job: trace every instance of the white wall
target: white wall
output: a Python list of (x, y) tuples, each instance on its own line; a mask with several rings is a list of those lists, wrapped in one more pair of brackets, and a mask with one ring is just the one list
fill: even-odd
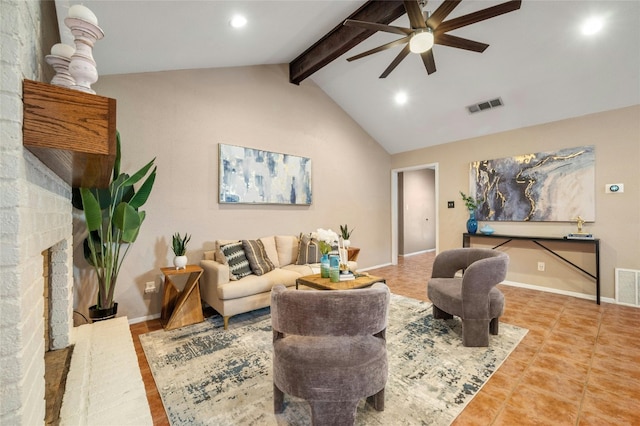
[[(145, 281), (159, 280), (160, 268), (171, 264), (173, 256), (169, 247), (171, 235), (176, 232), (193, 234), (187, 253), (190, 263), (199, 263), (203, 250), (212, 248), (216, 239), (253, 238), (275, 234), (296, 234), (313, 231), (320, 227), (338, 230), (341, 223), (355, 229), (351, 244), (362, 248), (358, 261), (360, 268), (390, 263), (390, 155), (310, 80), (298, 86), (289, 83), (286, 64), (218, 69), (209, 69), (108, 76), (103, 76), (93, 87), (101, 95), (117, 99), (117, 124), (123, 142), (123, 170), (133, 172), (155, 156), (158, 167), (157, 180), (149, 201), (144, 207), (147, 217), (138, 240), (133, 246), (120, 274), (116, 295), (120, 314), (133, 319), (160, 313), (161, 294), (144, 295)], [(218, 203), (218, 143), (230, 144), (308, 157), (312, 158), (313, 202), (311, 206), (222, 205)], [(87, 291), (87, 282), (77, 278), (78, 287)]]
[(28, 425), (43, 424), (45, 414), (44, 351), (44, 308), (43, 251), (53, 247), (52, 261), (50, 272), (54, 280), (52, 330), (55, 348), (68, 346), (71, 327), (72, 276), (71, 269), (71, 189), (22, 146), (22, 78), (43, 81), (44, 50), (48, 51), (52, 44), (45, 42), (48, 22), (56, 17), (49, 14), (53, 7), (53, 2), (18, 1), (2, 0), (0, 8), (0, 49), (2, 53), (0, 140), (0, 393), (0, 425)]

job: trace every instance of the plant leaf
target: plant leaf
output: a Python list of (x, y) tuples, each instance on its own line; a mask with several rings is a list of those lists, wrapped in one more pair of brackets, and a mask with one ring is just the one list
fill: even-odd
[(147, 200), (153, 187), (156, 175), (157, 166), (153, 170), (151, 173), (135, 194), (130, 201), (130, 205), (136, 209), (140, 208)]
[(133, 229), (128, 230), (123, 232), (122, 237), (122, 241), (129, 243), (134, 243), (137, 238), (138, 235), (141, 228), (141, 225), (144, 220), (146, 216), (146, 214), (144, 211), (136, 212), (139, 215), (140, 225)]
[(91, 191), (91, 190), (85, 188), (81, 188), (80, 190), (84, 212), (87, 224), (88, 231), (96, 231), (100, 229), (102, 224), (102, 213), (99, 202)]
[[(85, 259), (91, 266), (98, 267), (103, 267), (102, 263), (103, 255), (105, 248), (102, 242), (98, 233), (94, 231), (90, 233), (88, 237), (83, 241), (83, 252)], [(93, 263), (92, 252), (91, 247), (89, 239), (91, 239), (93, 243), (93, 247), (95, 254), (97, 265)]]
[(116, 206), (123, 201), (126, 201), (126, 199), (123, 200), (125, 194), (129, 188), (122, 189), (124, 184), (129, 176), (125, 173), (118, 176), (115, 180), (113, 180), (109, 186), (109, 190), (112, 197), (111, 204)]
[[(116, 208), (114, 212), (113, 221), (115, 226), (121, 231), (123, 235), (135, 230), (140, 227), (141, 223), (141, 218), (137, 211), (127, 203), (121, 202)], [(129, 242), (128, 240), (123, 238), (125, 241)]]
[(145, 176), (151, 167), (152, 167), (155, 160), (155, 156), (153, 159), (139, 170), (129, 177), (124, 183), (124, 185), (133, 185), (136, 183)]
[(121, 141), (120, 134), (118, 130), (116, 130), (116, 155), (114, 164), (113, 169), (113, 175), (112, 180), (116, 180), (117, 176), (121, 175), (120, 174), (121, 154)]

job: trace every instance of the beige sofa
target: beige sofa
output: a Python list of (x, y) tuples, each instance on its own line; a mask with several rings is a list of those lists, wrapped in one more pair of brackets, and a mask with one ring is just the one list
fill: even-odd
[[(260, 239), (268, 257), (275, 269), (261, 275), (250, 274), (237, 280), (232, 280), (229, 267), (221, 250), (224, 245), (238, 242), (238, 240), (222, 240), (216, 241), (216, 250), (204, 251), (204, 259), (200, 262), (203, 272), (200, 282), (201, 298), (223, 317), (225, 330), (231, 316), (270, 306), (271, 290), (275, 285), (282, 284), (288, 287), (295, 285), (296, 279), (302, 276), (320, 273), (320, 263), (304, 264), (300, 265), (296, 264), (298, 257), (300, 241), (297, 236), (268, 236)], [(350, 269), (355, 271), (357, 267), (357, 262), (349, 262)]]

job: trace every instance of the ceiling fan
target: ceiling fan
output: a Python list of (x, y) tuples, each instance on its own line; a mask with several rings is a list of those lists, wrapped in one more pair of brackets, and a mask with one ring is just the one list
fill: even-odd
[(386, 78), (410, 52), (420, 54), (428, 74), (433, 74), (436, 70), (432, 46), (436, 44), (478, 52), (482, 52), (490, 45), (456, 36), (447, 33), (453, 30), (520, 9), (521, 0), (513, 0), (443, 22), (446, 17), (454, 10), (461, 0), (446, 0), (430, 15), (426, 11), (423, 16), (422, 7), (426, 6), (426, 1), (404, 0), (404, 7), (409, 18), (411, 28), (407, 28), (370, 22), (348, 19), (343, 24), (369, 30), (386, 32), (403, 35), (404, 37), (348, 58), (347, 61), (352, 61), (399, 45), (407, 44), (380, 76), (380, 78)]

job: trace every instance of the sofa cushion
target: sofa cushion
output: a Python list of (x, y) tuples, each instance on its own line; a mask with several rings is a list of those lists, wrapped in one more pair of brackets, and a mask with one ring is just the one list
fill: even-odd
[(275, 268), (274, 265), (268, 257), (263, 242), (260, 240), (242, 240), (242, 246), (249, 263), (251, 270), (254, 274), (259, 276), (271, 271)]
[(296, 279), (301, 275), (293, 271), (277, 268), (272, 271), (261, 276), (251, 275), (245, 277), (241, 280), (224, 284), (217, 287), (217, 292), (219, 299), (224, 300), (235, 299), (271, 291), (272, 287), (278, 284), (282, 284), (286, 286), (294, 286)]
[(222, 246), (221, 250), (229, 266), (231, 280), (238, 280), (248, 275), (253, 274), (243, 248), (242, 242), (237, 242)]
[(320, 264), (319, 263), (315, 264), (309, 264), (301, 265), (291, 264), (286, 266), (281, 269), (283, 269), (297, 273), (300, 276), (305, 276), (320, 273)]
[(298, 248), (298, 254), (296, 264), (301, 265), (320, 262), (321, 255), (319, 246), (318, 242), (309, 235), (303, 234), (301, 236)]
[(276, 244), (275, 236), (264, 237), (260, 238), (264, 246), (266, 253), (268, 257), (276, 268), (280, 266)]
[(276, 234), (275, 239), (278, 257), (278, 260), (280, 267), (296, 263), (298, 252), (298, 237), (289, 235), (285, 236), (277, 236)]

